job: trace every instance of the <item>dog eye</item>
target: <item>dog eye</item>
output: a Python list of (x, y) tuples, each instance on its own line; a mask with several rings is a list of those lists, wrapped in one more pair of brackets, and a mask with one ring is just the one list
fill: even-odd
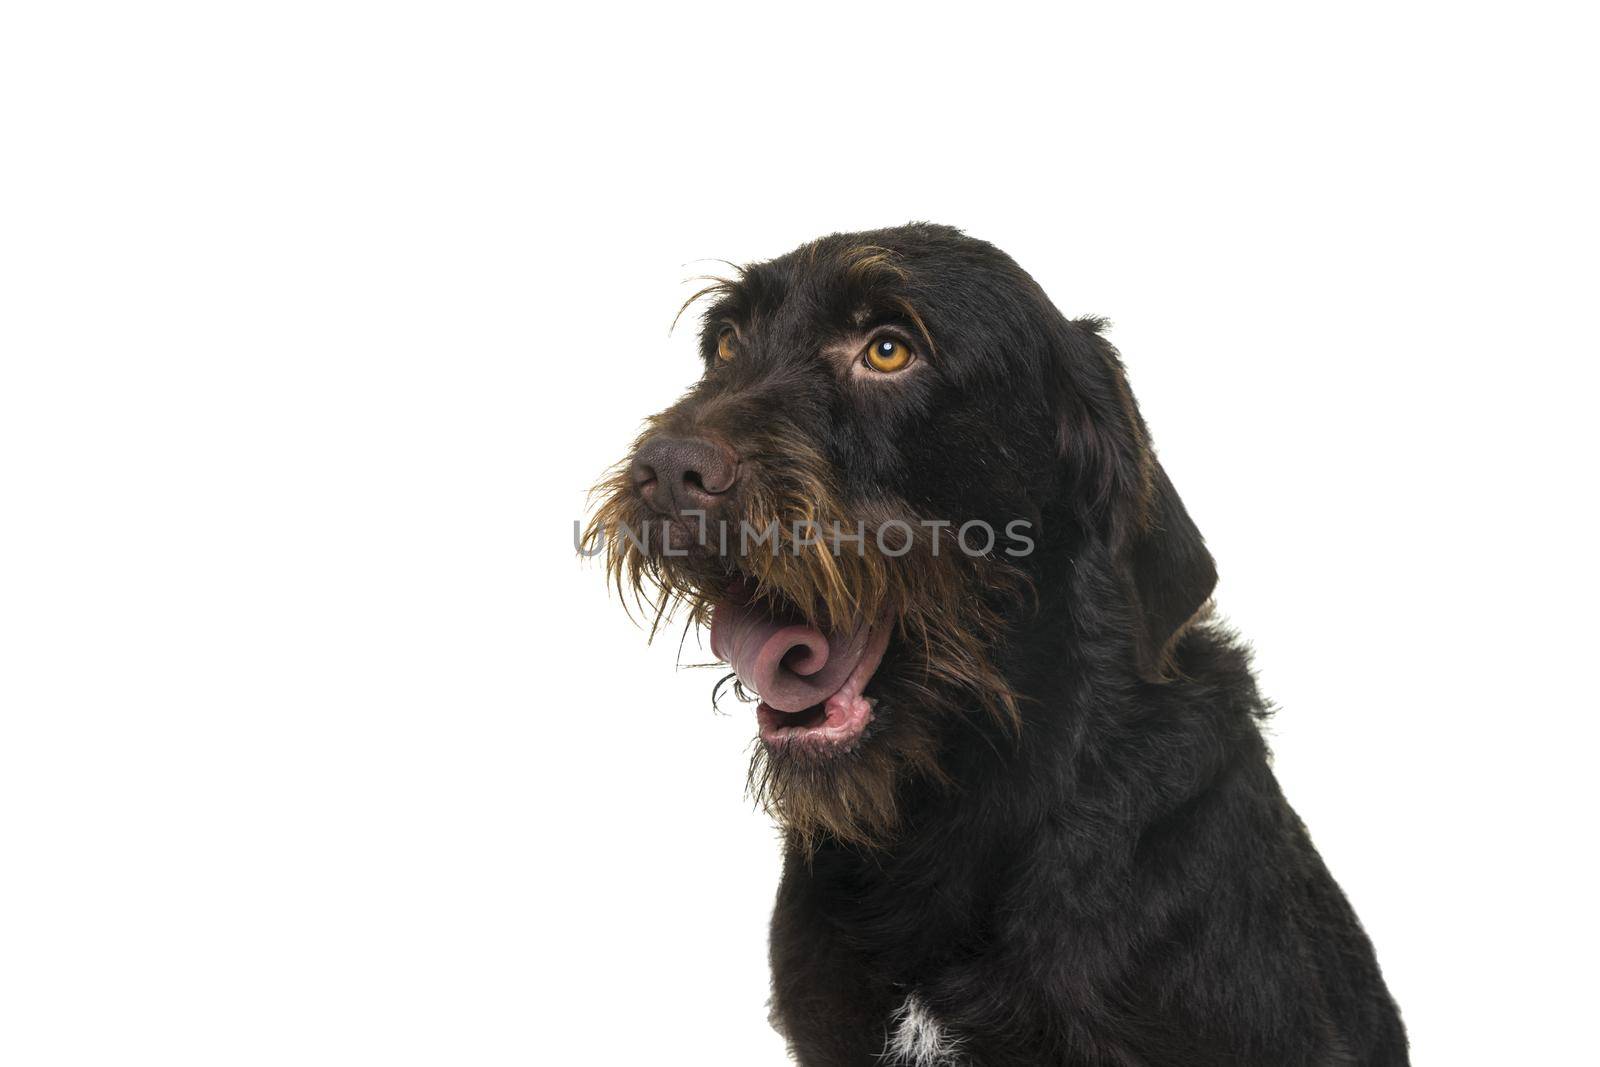
[(719, 333), (717, 341), (717, 354), (720, 359), (725, 361), (732, 360), (736, 353), (736, 333), (731, 329), (724, 329)]
[(896, 340), (886, 338), (872, 342), (867, 349), (865, 356), (866, 363), (873, 369), (885, 373), (891, 373), (901, 370), (910, 363), (913, 354), (911, 348)]

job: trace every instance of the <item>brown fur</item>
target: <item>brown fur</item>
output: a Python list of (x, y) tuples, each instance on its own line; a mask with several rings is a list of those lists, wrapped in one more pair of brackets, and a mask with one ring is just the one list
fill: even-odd
[[(737, 543), (741, 521), (764, 533), (774, 521), (780, 529), (775, 547), (763, 544), (736, 558), (700, 552), (671, 557), (661, 550), (662, 519), (648, 512), (632, 490), (628, 469), (620, 467), (594, 489), (599, 502), (582, 537), (585, 552), (604, 552), (608, 578), (623, 599), (643, 609), (653, 635), (681, 609), (691, 624), (709, 625), (713, 604), (741, 582), (761, 597), (794, 606), (811, 624), (826, 628), (832, 620), (893, 619), (896, 642), (918, 649), (896, 661), (917, 666), (918, 676), (906, 680), (925, 694), (928, 707), (957, 715), (978, 708), (1015, 728), (1020, 720), (1016, 699), (985, 653), (1000, 633), (1002, 608), (1029, 593), (1020, 571), (992, 558), (974, 558), (958, 550), (947, 530), (936, 553), (932, 534), (903, 502), (845, 502), (833, 482), (829, 465), (804, 435), (778, 422), (760, 438), (743, 437), (742, 515), (727, 517), (729, 544)], [(848, 773), (840, 773), (840, 760), (757, 748), (749, 773), (750, 792), (780, 822), (810, 842), (824, 830), (856, 843), (882, 842), (892, 835), (898, 821), (895, 782), (903, 774), (939, 779), (935, 727), (924, 714), (895, 718), (896, 745), (865, 745), (852, 752)], [(822, 544), (794, 536), (797, 521), (822, 532)], [(652, 419), (644, 434), (674, 427), (671, 411)], [(835, 529), (847, 538), (865, 529), (864, 544), (843, 539), (836, 553), (832, 543)], [(717, 411), (699, 410), (697, 425), (715, 424)], [(969, 703), (951, 708), (950, 692), (964, 693)], [(650, 531), (649, 537), (629, 538), (622, 530)], [(706, 540), (715, 550), (719, 534), (713, 529)], [(891, 554), (880, 552), (878, 530)]]

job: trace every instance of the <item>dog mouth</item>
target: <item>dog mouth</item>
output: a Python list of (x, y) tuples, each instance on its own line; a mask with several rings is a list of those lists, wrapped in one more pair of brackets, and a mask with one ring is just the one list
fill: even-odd
[(713, 654), (730, 664), (742, 685), (760, 696), (756, 714), (761, 742), (773, 748), (800, 746), (821, 750), (845, 749), (857, 742), (872, 719), (875, 701), (863, 692), (881, 663), (893, 628), (887, 620), (824, 630), (807, 622), (795, 608), (763, 598), (740, 598), (718, 601), (713, 608), (711, 647)]

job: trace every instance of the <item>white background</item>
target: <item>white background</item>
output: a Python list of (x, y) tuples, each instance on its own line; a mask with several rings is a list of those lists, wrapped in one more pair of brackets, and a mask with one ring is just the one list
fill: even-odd
[(1423, 1065), (1594, 1063), (1592, 431), (1596, 236), (1592, 34), (1576, 4), (1062, 8), (665, 5), (586, 12), (469, 4), (20, 5), (0, 22), (0, 153), (0, 1060), (8, 1064), (774, 1064), (784, 1052), (765, 1024), (764, 928), (777, 871), (775, 832), (741, 795), (751, 718), (709, 711), (710, 670), (674, 670), (675, 641), (648, 646), (570, 547), (585, 488), (696, 374), (691, 331), (666, 332), (700, 258), (762, 259), (825, 232), (926, 219), (956, 224), (1009, 250), (1070, 314), (1107, 314), (1167, 467), (1221, 563), (1220, 608), (1257, 647), (1280, 778), (1369, 929)]

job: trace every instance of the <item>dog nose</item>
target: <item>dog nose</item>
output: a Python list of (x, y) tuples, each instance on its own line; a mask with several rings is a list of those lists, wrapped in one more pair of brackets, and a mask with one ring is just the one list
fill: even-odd
[(653, 434), (640, 446), (632, 463), (632, 479), (644, 500), (656, 512), (669, 515), (691, 510), (712, 512), (739, 477), (737, 459), (729, 449), (707, 439)]

